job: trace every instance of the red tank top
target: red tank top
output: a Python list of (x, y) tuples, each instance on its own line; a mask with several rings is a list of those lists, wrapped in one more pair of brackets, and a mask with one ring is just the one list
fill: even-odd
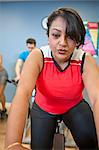
[(41, 47), (44, 59), (44, 65), (42, 70), (38, 78), (36, 85), (36, 95), (35, 99), (36, 103), (40, 106), (41, 109), (52, 114), (61, 114), (66, 112), (81, 101), (83, 99), (82, 92), (84, 87), (81, 74), (81, 70), (82, 58), (84, 54), (84, 52), (80, 49), (75, 49), (73, 55), (72, 55), (68, 65), (64, 70), (61, 70), (58, 65), (54, 60), (51, 54), (51, 51), (47, 45), (47, 47), (45, 46), (46, 47)]

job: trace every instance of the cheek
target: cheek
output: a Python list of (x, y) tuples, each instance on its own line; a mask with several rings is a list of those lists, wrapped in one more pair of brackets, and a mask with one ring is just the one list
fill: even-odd
[(51, 50), (54, 51), (55, 48), (56, 50), (55, 46), (56, 48), (54, 41), (50, 39), (49, 38), (48, 43), (49, 45)]
[(54, 42), (51, 37), (50, 39), (49, 37), (48, 42), (51, 48), (52, 47), (54, 46)]
[(51, 44), (52, 41), (53, 40), (51, 35), (49, 35), (48, 40)]
[(53, 46), (54, 48), (57, 44), (57, 40), (56, 40), (51, 37), (49, 37), (48, 41), (49, 45)]
[(71, 50), (75, 49), (76, 45), (76, 43), (71, 43), (70, 45), (69, 43), (69, 47)]

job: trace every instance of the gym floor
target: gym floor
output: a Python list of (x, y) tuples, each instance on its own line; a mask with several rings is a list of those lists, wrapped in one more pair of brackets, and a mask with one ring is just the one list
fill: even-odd
[[(7, 118), (3, 119), (0, 119), (0, 150), (4, 150), (4, 146), (5, 138), (6, 128)], [(65, 148), (65, 150), (77, 150), (77, 148)], [(23, 145), (29, 148), (29, 145), (27, 144), (25, 144)], [(9, 111), (9, 103), (7, 106), (7, 110)], [(0, 105), (0, 107), (1, 107), (1, 106)]]

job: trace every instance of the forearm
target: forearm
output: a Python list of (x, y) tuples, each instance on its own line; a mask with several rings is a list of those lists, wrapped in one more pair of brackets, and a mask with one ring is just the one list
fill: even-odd
[(23, 64), (23, 61), (18, 59), (17, 63), (16, 64), (15, 69), (16, 77), (19, 77), (20, 78), (22, 68)]
[(15, 70), (16, 76), (16, 77), (20, 77), (21, 73), (21, 66), (16, 66)]
[(26, 116), (28, 109), (28, 101), (24, 99), (26, 99), (25, 95), (21, 100), (21, 96), (18, 100), (18, 98), (16, 95), (15, 98), (14, 97), (13, 102), (10, 109), (8, 120), (7, 124), (6, 139), (6, 147), (11, 144), (15, 142), (20, 142), (22, 141), (22, 137), (25, 123)]

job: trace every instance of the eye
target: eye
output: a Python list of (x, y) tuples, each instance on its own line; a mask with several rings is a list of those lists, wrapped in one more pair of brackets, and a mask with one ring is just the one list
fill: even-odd
[(70, 41), (75, 41), (69, 36), (67, 37), (67, 41), (72, 42)]
[(66, 36), (67, 41), (68, 40), (72, 40), (73, 39), (69, 36)]
[(52, 33), (52, 36), (57, 39), (58, 38), (60, 37), (60, 34)]
[(71, 39), (71, 37), (69, 36), (67, 36), (67, 39)]

